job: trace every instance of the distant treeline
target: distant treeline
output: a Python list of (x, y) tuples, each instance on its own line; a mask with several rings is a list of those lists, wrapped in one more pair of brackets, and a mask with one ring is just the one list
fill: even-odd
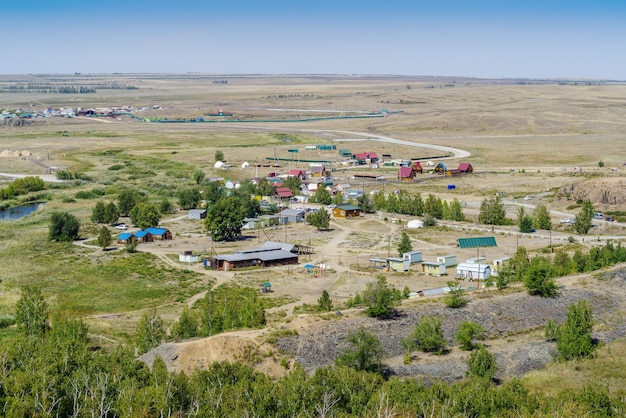
[(99, 90), (107, 89), (114, 90), (131, 90), (138, 89), (138, 87), (115, 84), (100, 84), (87, 86), (65, 85), (46, 83), (19, 83), (3, 86), (0, 89), (0, 93), (28, 93), (51, 94), (86, 94), (95, 93)]

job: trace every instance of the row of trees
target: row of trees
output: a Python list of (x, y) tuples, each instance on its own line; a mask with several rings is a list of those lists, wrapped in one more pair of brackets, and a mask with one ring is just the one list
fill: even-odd
[(455, 198), (449, 203), (431, 194), (424, 201), (419, 193), (412, 195), (402, 190), (395, 193), (386, 194), (381, 191), (374, 194), (373, 199), (373, 203), (374, 209), (394, 213), (416, 216), (428, 215), (436, 219), (440, 219), (458, 221), (464, 221), (465, 217), (462, 210), (461, 202)]
[[(347, 348), (337, 357), (337, 366), (320, 368), (310, 375), (296, 365), (287, 376), (275, 380), (241, 363), (213, 363), (188, 375), (169, 373), (163, 361), (158, 356), (150, 368), (136, 360), (133, 350), (123, 347), (111, 351), (91, 349), (88, 329), (83, 322), (54, 313), (48, 318), (48, 309), (40, 291), (25, 287), (16, 308), (17, 328), (0, 344), (0, 403), (5, 416), (101, 416), (105, 417), (148, 416), (254, 416), (299, 417), (310, 416), (313, 411), (320, 416), (523, 416), (625, 416), (626, 399), (620, 391), (613, 393), (601, 384), (595, 383), (578, 390), (569, 390), (553, 395), (531, 392), (516, 378), (495, 386), (491, 379), (495, 364), (489, 352), (478, 344), (468, 359), (467, 380), (451, 384), (440, 382), (425, 385), (415, 380), (392, 377), (385, 379), (379, 372), (381, 347), (378, 338), (361, 329), (347, 337)], [(558, 326), (561, 330), (578, 329), (579, 318), (589, 318), (587, 309), (579, 309), (580, 303), (570, 309), (565, 323)], [(414, 337), (427, 342), (429, 333), (424, 336), (416, 328)], [(459, 325), (456, 340), (467, 340)], [(478, 333), (469, 330), (470, 340), (478, 339)], [(154, 328), (160, 328), (158, 320), (153, 323)]]
[[(208, 292), (206, 296), (196, 302), (193, 308), (185, 306), (177, 321), (170, 327), (170, 337), (174, 339), (186, 339), (198, 336), (205, 337), (236, 329), (249, 328), (258, 328), (264, 326), (266, 322), (263, 302), (258, 296), (258, 292), (251, 288), (222, 285)], [(144, 353), (161, 344), (168, 336), (166, 325), (160, 316), (153, 310), (148, 310), (141, 318), (137, 326), (135, 337), (135, 343), (139, 352)]]
[(590, 272), (620, 263), (626, 262), (626, 249), (619, 242), (615, 245), (612, 241), (608, 241), (604, 246), (593, 246), (586, 253), (578, 247), (571, 256), (563, 249), (557, 250), (554, 257), (538, 255), (534, 257), (529, 257), (528, 252), (524, 246), (519, 247), (509, 263), (500, 270), (496, 279), (496, 285), (500, 288), (506, 287), (508, 283), (521, 282), (526, 286), (530, 294), (548, 297), (556, 296), (558, 288), (554, 278), (574, 273)]
[(5, 200), (9, 199), (32, 192), (44, 190), (45, 188), (45, 184), (43, 180), (39, 177), (31, 176), (27, 176), (27, 177), (15, 179), (12, 183), (8, 184), (6, 187), (0, 188), (0, 200)]
[[(533, 229), (552, 230), (552, 222), (550, 213), (545, 205), (539, 204), (533, 209), (532, 213), (528, 213), (524, 207), (520, 206), (517, 213), (517, 223), (521, 232), (526, 233), (533, 232)], [(478, 217), (478, 222), (483, 224), (492, 225), (513, 225), (514, 221), (506, 217), (506, 213), (502, 199), (498, 196), (490, 199), (486, 199), (481, 202), (480, 211)], [(572, 226), (575, 231), (582, 235), (587, 234), (591, 227), (594, 213), (594, 208), (592, 202), (586, 201), (581, 204), (583, 205)]]

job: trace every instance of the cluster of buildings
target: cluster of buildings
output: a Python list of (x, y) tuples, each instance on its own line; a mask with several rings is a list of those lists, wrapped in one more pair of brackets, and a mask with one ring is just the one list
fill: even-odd
[(125, 232), (118, 235), (117, 239), (117, 243), (122, 244), (126, 244), (135, 241), (141, 243), (145, 243), (155, 241), (169, 240), (173, 238), (172, 232), (165, 228), (150, 227), (143, 230), (139, 230), (135, 232)]

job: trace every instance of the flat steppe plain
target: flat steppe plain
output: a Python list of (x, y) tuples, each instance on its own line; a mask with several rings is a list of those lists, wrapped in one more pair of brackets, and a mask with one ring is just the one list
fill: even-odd
[[(126, 106), (148, 109), (133, 114), (141, 118), (200, 118), (221, 108), (235, 117), (215, 117), (211, 123), (148, 123), (125, 116), (113, 118), (35, 118), (23, 126), (0, 125), (0, 152), (10, 150), (0, 158), (0, 173), (43, 174), (50, 167), (86, 172), (95, 182), (59, 192), (57, 197), (111, 183), (112, 165), (130, 161), (137, 169), (136, 175), (120, 175), (113, 185), (150, 189), (192, 186), (193, 179), (179, 175), (185, 167), (203, 171), (207, 177), (239, 181), (273, 172), (284, 174), (291, 168), (308, 169), (307, 159), (333, 160), (337, 181), (368, 192), (402, 190), (466, 202), (467, 223), (443, 222), (439, 226), (410, 233), (414, 249), (422, 250), (425, 261), (453, 252), (460, 261), (477, 256), (477, 251), (456, 249), (456, 238), (495, 235), (499, 247), (478, 250), (488, 260), (513, 254), (522, 244), (533, 254), (544, 254), (550, 246), (567, 249), (570, 237), (583, 246), (603, 245), (606, 239), (622, 240), (625, 235), (622, 224), (597, 221), (589, 236), (579, 237), (558, 219), (576, 216), (575, 199), (559, 190), (566, 189), (591, 198), (597, 211), (618, 213), (626, 210), (626, 200), (622, 199), (626, 158), (626, 84), (587, 81), (541, 82), (411, 77), (144, 75), (86, 75), (79, 76), (32, 76), (28, 81), (93, 85), (110, 82), (139, 87), (135, 90), (113, 89), (85, 95), (1, 94), (4, 109), (42, 109), (50, 107), (112, 108)], [(315, 330), (316, 316), (292, 315), (295, 305), (314, 304), (324, 288), (339, 304), (365, 287), (378, 273), (369, 269), (369, 258), (393, 256), (404, 222), (411, 218), (384, 213), (368, 214), (357, 220), (333, 220), (329, 231), (318, 232), (306, 224), (245, 235), (235, 243), (210, 243), (201, 224), (187, 220), (183, 213), (164, 218), (163, 224), (177, 235), (170, 243), (141, 245), (141, 250), (153, 253), (170, 266), (188, 269), (177, 262), (178, 253), (188, 250), (206, 254), (212, 249), (219, 254), (257, 246), (266, 239), (312, 245), (316, 251), (308, 261), (332, 266), (327, 274), (313, 279), (297, 266), (240, 272), (214, 272), (191, 266), (210, 283), (236, 282), (253, 285), (270, 280), (275, 290), (269, 297), (283, 297), (291, 302), (270, 311), (268, 330), (243, 332), (192, 342), (197, 348), (189, 349), (169, 367), (182, 369), (202, 365), (209, 350), (219, 358), (235, 358), (250, 340), (266, 351), (261, 335), (274, 329), (296, 327), (303, 344), (307, 344), (307, 329)], [(344, 170), (337, 151), (306, 150), (305, 145), (329, 144), (356, 152), (371, 151), (397, 159), (422, 158), (454, 168), (461, 162), (472, 163), (474, 175), (455, 178), (418, 174), (419, 182), (404, 184), (355, 181), (354, 174), (377, 174), (393, 181), (398, 168), (357, 167)], [(521, 204), (530, 212), (539, 203), (552, 211), (554, 230), (520, 235), (515, 227), (488, 228), (475, 222), (481, 201), (502, 191), (508, 215), (514, 219)], [(100, 312), (87, 318), (94, 332), (111, 337), (128, 334), (147, 305), (131, 312)], [(43, 283), (40, 270), (28, 267), (37, 258), (29, 254), (18, 260), (6, 260), (7, 267), (19, 262), (20, 268), (8, 269), (3, 284), (2, 311), (10, 310), (25, 275)], [(432, 278), (415, 271), (408, 274), (385, 273), (391, 285), (415, 291), (443, 286), (449, 278)], [(88, 225), (93, 201), (66, 204), (54, 198), (41, 218), (53, 209), (72, 210)], [(17, 234), (45, 237), (45, 224), (22, 222)], [(159, 304), (160, 314), (173, 321), (183, 305), (179, 300)], [(588, 291), (595, 279), (591, 276), (562, 279), (577, 291)], [(231, 169), (214, 169), (214, 153), (222, 150)], [(287, 343), (287, 354), (314, 368), (313, 360), (296, 357), (302, 353)], [(448, 147), (468, 152), (462, 159), (428, 146)], [(602, 314), (618, 316), (624, 302), (617, 299)], [(418, 316), (423, 303), (407, 302), (408, 318)], [(15, 254), (19, 242), (4, 238), (5, 254)], [(476, 301), (476, 306), (503, 296), (491, 291)], [(87, 245), (81, 249), (96, 258), (111, 256)], [(397, 330), (388, 334), (398, 336), (388, 343), (393, 354), (401, 336)], [(522, 342), (538, 324), (529, 324), (524, 332), (517, 330)], [(271, 157), (290, 159), (277, 167), (268, 167)], [(270, 360), (266, 369), (277, 375), (282, 368)], [(16, 83), (19, 77), (0, 77), (0, 84)], [(96, 237), (96, 227), (85, 227), (86, 238)], [(353, 118), (373, 112), (383, 111), (383, 117)], [(344, 315), (363, 321), (358, 312)], [(199, 292), (184, 302), (190, 303), (203, 293)], [(298, 148), (297, 156), (287, 150)], [(4, 236), (11, 227), (4, 224)]]

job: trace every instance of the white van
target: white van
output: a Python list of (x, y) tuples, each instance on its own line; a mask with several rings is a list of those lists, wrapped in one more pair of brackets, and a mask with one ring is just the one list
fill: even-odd
[(594, 214), (594, 218), (597, 219), (603, 219), (603, 213), (597, 212), (595, 213)]

